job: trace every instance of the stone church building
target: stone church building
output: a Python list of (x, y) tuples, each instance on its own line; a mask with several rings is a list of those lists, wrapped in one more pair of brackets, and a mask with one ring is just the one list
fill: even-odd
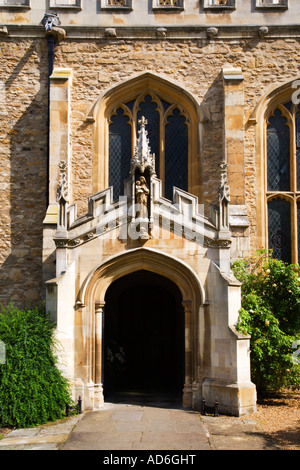
[(220, 412), (239, 416), (256, 410), (256, 390), (250, 376), (250, 339), (235, 331), (241, 302), (241, 287), (230, 271), (232, 261), (249, 255), (256, 248), (273, 248), (275, 257), (298, 263), (300, 215), (300, 3), (293, 0), (0, 0), (0, 236), (0, 302), (6, 306), (11, 300), (16, 306), (38, 305), (44, 302), (57, 326), (62, 369), (71, 382), (75, 396), (82, 395), (85, 409), (99, 409), (112, 393), (145, 392), (178, 393), (183, 406), (199, 410), (203, 399), (212, 406), (218, 400)]

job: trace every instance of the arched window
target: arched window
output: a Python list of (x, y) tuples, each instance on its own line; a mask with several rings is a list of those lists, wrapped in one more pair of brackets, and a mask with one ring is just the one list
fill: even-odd
[(162, 180), (165, 198), (173, 200), (173, 185), (188, 192), (188, 150), (189, 120), (187, 112), (176, 103), (168, 101), (157, 93), (148, 92), (139, 95), (127, 102), (122, 102), (112, 109), (109, 119), (109, 185), (113, 186), (114, 201), (123, 193), (124, 180), (129, 177), (130, 165), (130, 160), (134, 152), (134, 147), (139, 128), (138, 123), (142, 116), (146, 117), (147, 123), (146, 128), (148, 135), (151, 152), (155, 154), (156, 175)]
[(268, 231), (268, 247), (273, 250), (273, 256), (289, 263), (295, 263), (299, 261), (300, 248), (298, 245), (298, 236), (300, 225), (300, 110), (298, 106), (289, 101), (284, 104), (279, 104), (269, 115), (267, 123), (267, 143), (266, 147), (267, 153), (267, 191), (266, 195), (267, 203)]

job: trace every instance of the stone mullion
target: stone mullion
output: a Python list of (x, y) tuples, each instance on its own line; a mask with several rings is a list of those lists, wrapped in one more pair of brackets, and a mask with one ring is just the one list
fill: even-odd
[(293, 198), (291, 210), (291, 232), (292, 254), (292, 263), (297, 263), (298, 259), (298, 242), (297, 219), (297, 203), (296, 199), (297, 185), (297, 178), (296, 149), (296, 133), (295, 110), (293, 114), (293, 119), (291, 119), (291, 124), (289, 125), (290, 131), (290, 156), (291, 178), (291, 189), (293, 193)]

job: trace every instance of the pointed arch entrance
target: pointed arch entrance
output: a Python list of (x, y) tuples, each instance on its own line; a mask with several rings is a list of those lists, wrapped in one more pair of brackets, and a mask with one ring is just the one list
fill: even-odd
[[(184, 407), (194, 407), (200, 405), (201, 389), (202, 380), (199, 376), (201, 368), (201, 359), (199, 335), (199, 314), (205, 301), (204, 290), (198, 278), (191, 268), (178, 258), (147, 248), (139, 248), (125, 252), (109, 259), (91, 273), (86, 280), (81, 290), (78, 302), (83, 305), (85, 312), (82, 321), (86, 341), (85, 345), (86, 353), (86, 370), (90, 383), (94, 383), (98, 390), (102, 390), (105, 378), (103, 351), (105, 347), (103, 333), (104, 312), (106, 307), (106, 301), (111, 298), (110, 290), (114, 289), (113, 284), (118, 281), (123, 289), (127, 282), (133, 287), (133, 281), (142, 271), (147, 273), (142, 274), (144, 295), (148, 295), (146, 301), (153, 301), (150, 291), (160, 280), (163, 291), (160, 298), (165, 302), (167, 297), (172, 297), (173, 304), (178, 311), (179, 324), (182, 315), (181, 331), (175, 343), (175, 347), (180, 354), (180, 338), (184, 337), (183, 351), (180, 359), (183, 363), (182, 368), (184, 370), (182, 384), (182, 403)], [(169, 342), (172, 334), (167, 329), (172, 330), (173, 323), (170, 319), (173, 312), (168, 312), (169, 321), (165, 330)], [(151, 286), (147, 293), (147, 275)], [(144, 315), (151, 315), (145, 306)], [(134, 322), (138, 321), (138, 316), (136, 312)], [(180, 365), (175, 370), (180, 374)], [(135, 374), (137, 370), (133, 368), (131, 372)], [(148, 362), (152, 356), (148, 354)], [(126, 277), (133, 275), (132, 279)], [(161, 376), (158, 372), (157, 379)]]
[(133, 273), (126, 275), (115, 281), (108, 288), (105, 296), (104, 327), (103, 344), (104, 342), (103, 373), (104, 397), (108, 399), (125, 396), (141, 396), (155, 393), (157, 397), (163, 394), (173, 399), (179, 397), (182, 393), (184, 385), (184, 313), (180, 289), (170, 280), (158, 274), (145, 270), (140, 270)]

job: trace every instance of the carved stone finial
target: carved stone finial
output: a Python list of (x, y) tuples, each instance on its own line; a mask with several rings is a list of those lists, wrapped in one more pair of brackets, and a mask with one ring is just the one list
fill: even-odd
[(67, 227), (67, 213), (66, 206), (69, 201), (68, 193), (67, 170), (67, 165), (65, 161), (61, 161), (59, 164), (59, 180), (57, 188), (57, 201), (59, 205), (59, 209), (58, 228), (60, 230), (65, 230)]
[(145, 127), (148, 123), (148, 122), (145, 118), (143, 115), (142, 117), (139, 121), (138, 119), (138, 125), (139, 123), (141, 128), (144, 127), (145, 129)]
[(67, 171), (67, 165), (65, 161), (61, 161), (60, 163), (59, 161), (59, 182), (57, 188), (57, 202), (61, 203), (67, 203), (68, 201), (68, 192)]
[(143, 116), (138, 122), (140, 125), (140, 129), (138, 135), (137, 144), (135, 148), (135, 152), (132, 159), (131, 168), (131, 173), (133, 173), (137, 167), (141, 170), (141, 173), (144, 173), (145, 169), (149, 167), (151, 174), (155, 174), (155, 155), (151, 153), (151, 150), (149, 146), (149, 140), (147, 137), (147, 132), (145, 127), (148, 123), (144, 116)]
[(220, 166), (221, 170), (221, 180), (218, 197), (219, 201), (219, 231), (228, 231), (229, 227), (229, 212), (228, 208), (230, 201), (230, 190), (228, 182), (227, 173), (227, 167), (228, 167), (227, 163), (223, 162)]
[(221, 202), (225, 200), (228, 202), (230, 201), (230, 192), (227, 175), (227, 170), (228, 164), (226, 163), (222, 163), (221, 165), (220, 163), (221, 173), (221, 182), (219, 190), (219, 201)]

